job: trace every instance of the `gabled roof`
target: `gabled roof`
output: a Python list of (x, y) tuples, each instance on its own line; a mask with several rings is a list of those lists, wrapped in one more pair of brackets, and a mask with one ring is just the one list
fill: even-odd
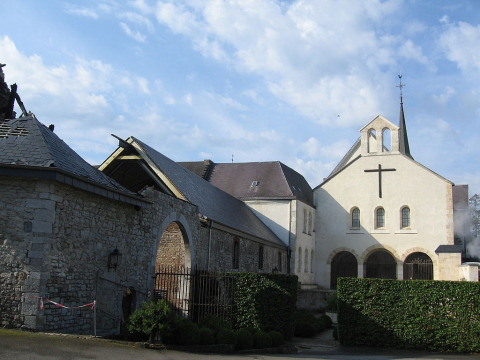
[[(212, 163), (207, 179), (210, 183), (237, 198), (244, 201), (248, 200), (265, 199), (273, 200), (276, 199), (297, 199), (313, 207), (313, 193), (311, 187), (302, 175), (279, 161), (273, 161), (270, 162), (228, 163)], [(196, 168), (200, 162), (196, 163), (181, 163), (182, 166), (192, 170)]]
[[(5, 119), (0, 121), (0, 166), (8, 167), (12, 173), (13, 169), (44, 169), (60, 171), (64, 174), (73, 176), (78, 180), (88, 182), (90, 186), (81, 185), (76, 181), (77, 187), (94, 192), (112, 198), (118, 198), (118, 191), (130, 198), (137, 205), (137, 201), (144, 202), (133, 193), (89, 164), (82, 158), (54, 133), (52, 129), (48, 128), (37, 120), (34, 115), (13, 119)], [(91, 185), (95, 185), (117, 193), (117, 195), (108, 194), (104, 191), (94, 190)], [(69, 180), (70, 185), (74, 182)]]
[[(134, 137), (131, 137), (125, 141), (130, 145), (130, 149), (124, 145), (115, 152), (99, 168), (116, 179), (124, 178), (129, 179), (128, 172), (132, 170), (133, 163), (140, 164), (137, 168), (143, 170), (147, 167), (150, 180), (144, 179), (143, 185), (156, 185), (161, 190), (193, 204), (197, 206), (201, 215), (230, 228), (282, 247), (286, 246), (249, 208), (246, 204), (211, 184), (200, 177)], [(136, 171), (135, 175), (143, 176)], [(135, 152), (137, 159), (133, 156)], [(156, 179), (151, 180), (152, 176)]]

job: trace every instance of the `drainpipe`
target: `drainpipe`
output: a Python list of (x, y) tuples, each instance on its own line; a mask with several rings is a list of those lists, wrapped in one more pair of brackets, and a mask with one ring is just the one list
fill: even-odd
[(212, 224), (213, 222), (210, 218), (209, 220), (209, 228), (208, 245), (208, 249), (207, 266), (207, 271), (210, 271), (210, 266), (211, 248), (211, 244), (212, 228)]
[(291, 234), (292, 222), (292, 207), (293, 201), (290, 202), (289, 222), (288, 240), (287, 259), (287, 274), (291, 274), (291, 252), (292, 254), (291, 247), (291, 240), (292, 232)]

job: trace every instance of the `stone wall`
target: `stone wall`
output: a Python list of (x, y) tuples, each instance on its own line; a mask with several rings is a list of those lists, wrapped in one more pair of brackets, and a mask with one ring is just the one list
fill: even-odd
[[(154, 287), (154, 275), (158, 248), (164, 245), (165, 258), (177, 261), (181, 258), (178, 243), (170, 250), (168, 238), (178, 237), (179, 230), (185, 242), (184, 261), (187, 265), (206, 269), (210, 253), (210, 270), (232, 270), (233, 243), (235, 237), (240, 242), (239, 271), (261, 271), (270, 272), (278, 266), (278, 252), (282, 258), (282, 272), (286, 272), (286, 249), (263, 245), (264, 253), (263, 269), (258, 269), (260, 243), (220, 229), (201, 226), (196, 206), (150, 189), (144, 191), (143, 196), (153, 203), (151, 207), (139, 208), (106, 198), (53, 181), (12, 177), (0, 177), (0, 324), (5, 327), (26, 328), (45, 331), (93, 334), (95, 312), (97, 323), (97, 334), (101, 335), (118, 332), (124, 316), (150, 298)], [(121, 263), (115, 268), (107, 268), (109, 254), (117, 248), (122, 255)], [(95, 311), (89, 306), (81, 307), (96, 301)]]

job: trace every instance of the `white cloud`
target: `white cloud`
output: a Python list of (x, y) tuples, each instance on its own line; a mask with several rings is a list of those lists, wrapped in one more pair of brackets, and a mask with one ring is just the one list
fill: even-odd
[(439, 38), (439, 44), (449, 60), (456, 63), (461, 70), (466, 72), (472, 70), (479, 72), (480, 70), (480, 54), (478, 50), (480, 47), (480, 25), (476, 26), (463, 22), (459, 22), (456, 24), (448, 24), (446, 29)]
[(65, 12), (69, 14), (85, 17), (93, 19), (97, 19), (100, 17), (99, 16), (96, 11), (90, 8), (82, 7), (78, 7), (80, 6), (70, 4), (66, 4), (65, 7)]
[(122, 22), (121, 21), (120, 26), (126, 35), (130, 37), (136, 41), (143, 43), (146, 41), (146, 37), (141, 32), (132, 30), (126, 23)]
[(434, 100), (435, 101), (439, 104), (444, 105), (446, 105), (453, 95), (457, 94), (456, 93), (455, 89), (450, 86), (446, 86), (444, 89), (444, 92), (438, 95), (435, 95), (435, 94), (432, 96)]

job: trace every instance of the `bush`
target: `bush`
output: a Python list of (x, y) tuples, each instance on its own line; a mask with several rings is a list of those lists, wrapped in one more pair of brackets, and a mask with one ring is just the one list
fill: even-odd
[(292, 336), (293, 322), (293, 314), (295, 310), (297, 295), (298, 277), (293, 275), (277, 274), (241, 273), (232, 273), (235, 278), (234, 291), (234, 315), (233, 328), (239, 328), (254, 327), (255, 329), (274, 330), (282, 332), (286, 338)]
[(326, 311), (337, 312), (338, 308), (337, 297), (337, 292), (334, 292), (328, 296), (326, 300), (327, 304), (326, 305)]
[(326, 314), (322, 314), (321, 316), (321, 320), (322, 318), (325, 325), (325, 328), (328, 329), (332, 328), (333, 323), (331, 318), (327, 315)]
[(241, 329), (236, 332), (235, 337), (236, 335), (236, 346), (237, 350), (242, 350), (251, 349), (253, 346), (253, 336), (249, 330), (245, 329)]
[(148, 336), (152, 343), (157, 333), (162, 336), (168, 336), (171, 329), (171, 323), (173, 318), (173, 314), (171, 310), (171, 305), (165, 300), (161, 299), (161, 300), (144, 303), (141, 309), (136, 310), (129, 318), (126, 324), (126, 328), (132, 335), (142, 333)]
[(221, 329), (228, 328), (226, 329), (231, 329), (231, 324), (226, 320), (220, 317), (212, 315), (208, 315), (200, 320), (199, 325), (201, 327), (212, 329), (215, 333), (216, 335)]
[(272, 345), (273, 347), (277, 347), (283, 345), (285, 342), (283, 336), (280, 332), (271, 330), (273, 331), (268, 332), (269, 335), (272, 341)]
[(215, 344), (215, 334), (213, 330), (208, 328), (200, 328), (199, 330), (200, 344), (203, 345), (211, 345)]
[(269, 335), (269, 334), (261, 330), (258, 330), (253, 336), (253, 346), (255, 349), (259, 349), (268, 348), (272, 346), (272, 340)]
[(198, 345), (200, 342), (200, 329), (196, 324), (185, 318), (179, 318), (176, 318), (172, 325), (172, 335), (169, 339), (170, 343), (178, 345)]
[(338, 281), (338, 336), (343, 346), (372, 346), (398, 348), (420, 348), (431, 351), (480, 352), (480, 282), (471, 282), (402, 280), (341, 278)]
[(316, 330), (314, 323), (306, 322), (300, 322), (296, 324), (295, 331), (295, 336), (300, 337), (313, 337), (317, 333)]
[(217, 344), (230, 344), (234, 345), (236, 340), (234, 331), (230, 329), (225, 329), (225, 328), (218, 331), (217, 336)]

